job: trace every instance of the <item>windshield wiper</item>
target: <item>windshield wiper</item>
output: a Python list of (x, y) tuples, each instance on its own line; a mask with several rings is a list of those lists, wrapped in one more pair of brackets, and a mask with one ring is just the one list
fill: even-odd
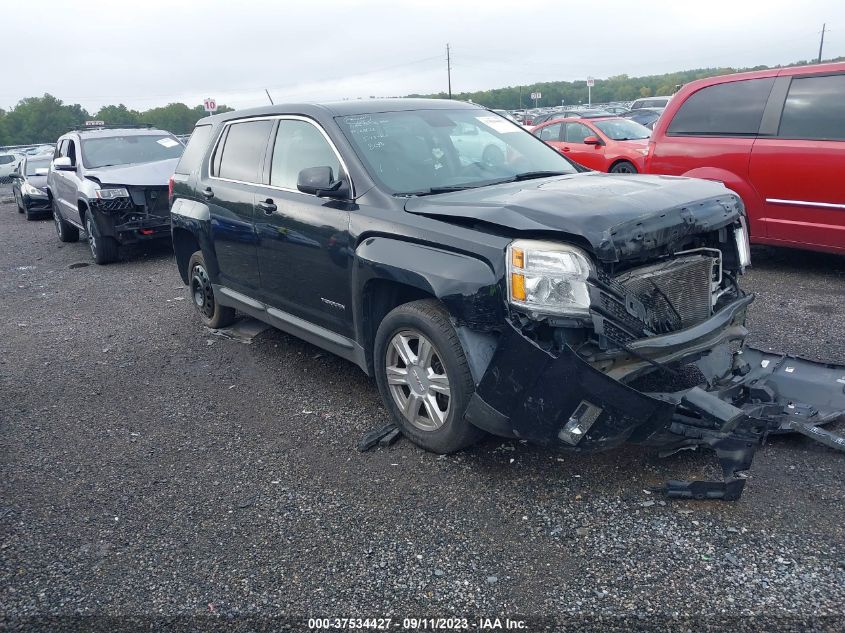
[(433, 187), (427, 190), (412, 192), (405, 192), (393, 194), (399, 196), (422, 196), (461, 191), (476, 188), (483, 185), (454, 185), (452, 186), (441, 186)]
[(517, 174), (510, 179), (501, 182), (515, 182), (539, 178), (563, 175), (570, 175), (570, 172), (554, 171), (544, 170), (546, 171), (530, 171)]
[(425, 191), (409, 192), (405, 192), (393, 194), (399, 196), (422, 196), (454, 192), (500, 184), (560, 175), (571, 175), (571, 172), (553, 171), (538, 171), (524, 172), (504, 179), (489, 181), (477, 184), (442, 186), (433, 187)]

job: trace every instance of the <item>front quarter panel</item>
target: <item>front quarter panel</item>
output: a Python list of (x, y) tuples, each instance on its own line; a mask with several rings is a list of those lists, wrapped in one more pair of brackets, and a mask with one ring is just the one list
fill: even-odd
[[(386, 237), (371, 237), (364, 240), (356, 250), (356, 263), (353, 275), (353, 297), (361, 298), (367, 283), (374, 279), (382, 279), (417, 288), (439, 299), (443, 302), (458, 325), (466, 325), (474, 329), (489, 331), (503, 321), (503, 301), (500, 281), (492, 269), (483, 261), (470, 256), (429, 246)], [(360, 315), (362, 308), (360, 304), (356, 308), (356, 315)]]

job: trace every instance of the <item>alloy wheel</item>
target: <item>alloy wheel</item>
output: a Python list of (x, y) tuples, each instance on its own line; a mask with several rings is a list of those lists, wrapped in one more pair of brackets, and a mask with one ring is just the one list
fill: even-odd
[(435, 431), (445, 424), (450, 411), (451, 397), (449, 378), (439, 353), (430, 340), (418, 331), (409, 329), (398, 332), (393, 336), (386, 352), (385, 369), (389, 391), (404, 418), (415, 427), (423, 431)]

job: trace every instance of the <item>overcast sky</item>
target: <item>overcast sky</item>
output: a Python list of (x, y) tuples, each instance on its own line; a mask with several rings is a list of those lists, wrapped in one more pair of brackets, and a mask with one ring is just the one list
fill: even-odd
[(552, 81), (604, 77), (624, 73), (635, 76), (701, 67), (771, 65), (816, 57), (823, 21), (830, 30), (825, 39), (824, 57), (845, 56), (845, 0), (705, 0), (643, 1), (489, 0), (297, 1), (144, 0), (140, 2), (77, 0), (66, 2), (3, 2), (2, 35), (6, 80), (0, 86), (0, 107), (7, 109), (24, 97), (50, 93), (67, 103), (79, 103), (94, 114), (100, 105), (121, 103), (142, 110), (180, 100), (194, 106), (208, 95), (237, 109), (266, 103), (265, 86), (277, 102), (400, 95), (446, 91), (445, 44), (452, 44), (452, 92)]

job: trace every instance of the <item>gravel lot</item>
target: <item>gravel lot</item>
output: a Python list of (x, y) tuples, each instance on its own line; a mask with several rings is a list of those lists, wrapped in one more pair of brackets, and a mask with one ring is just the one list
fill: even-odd
[[(671, 478), (713, 477), (719, 469), (711, 452), (662, 458), (637, 448), (596, 456), (573, 456), (496, 438), (450, 458), (424, 453), (406, 441), (360, 454), (355, 447), (362, 434), (388, 421), (374, 383), (352, 365), (272, 329), (247, 344), (215, 336), (197, 323), (168, 248), (138, 249), (106, 268), (91, 264), (87, 244), (59, 244), (51, 221), (27, 222), (8, 203), (0, 206), (0, 630), (103, 630), (175, 627), (229, 630), (307, 629), (306, 617), (473, 617), (528, 617), (527, 630), (644, 627), (697, 630), (708, 620), (728, 629), (759, 626), (765, 615), (770, 629), (841, 628), (845, 619), (845, 456), (797, 436), (774, 438), (756, 457), (744, 496), (736, 503), (664, 500), (643, 490)], [(755, 266), (743, 284), (759, 294), (749, 316), (754, 343), (845, 364), (845, 258), (772, 249), (754, 249)]]

